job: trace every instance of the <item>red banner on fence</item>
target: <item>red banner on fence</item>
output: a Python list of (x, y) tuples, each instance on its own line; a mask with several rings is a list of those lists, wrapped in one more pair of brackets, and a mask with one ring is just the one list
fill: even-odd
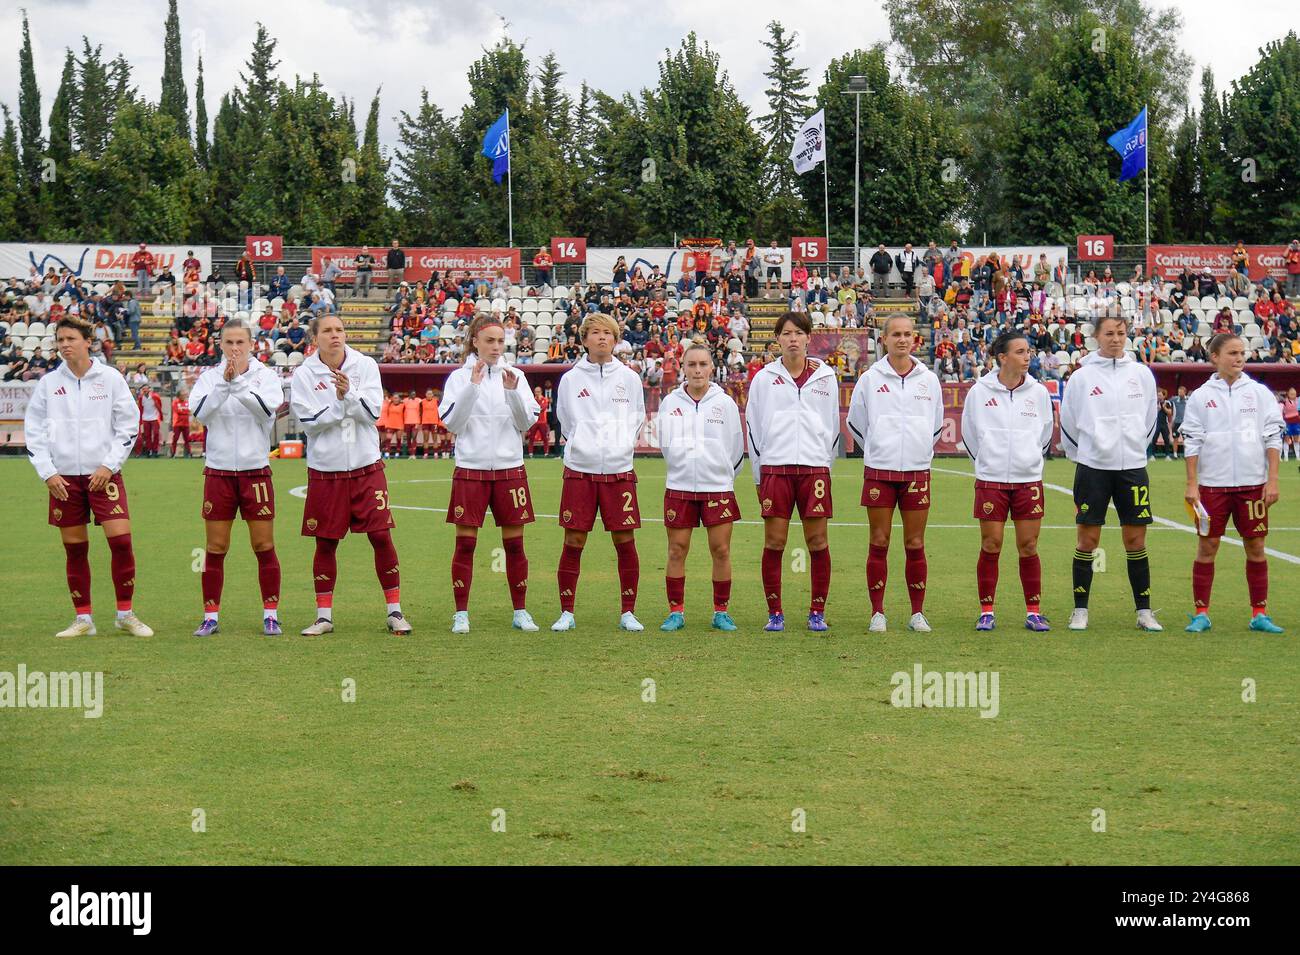
[[(1184, 267), (1195, 275), (1208, 267), (1216, 279), (1224, 279), (1232, 269), (1232, 246), (1192, 245), (1155, 245), (1147, 247), (1147, 273), (1167, 281), (1175, 279)], [(1257, 282), (1270, 275), (1281, 282), (1286, 277), (1285, 246), (1274, 246), (1247, 246), (1250, 261), (1248, 273), (1250, 279)]]
[[(427, 281), (434, 270), (445, 276), (449, 272), (492, 279), (500, 269), (514, 282), (521, 281), (520, 250), (507, 248), (404, 248), (407, 263), (405, 277), (414, 281)], [(361, 252), (361, 247), (312, 247), (312, 271), (318, 274), (323, 272), (326, 258), (336, 263), (342, 271), (340, 280), (346, 283), (355, 280), (355, 256)], [(386, 277), (386, 248), (378, 246), (368, 249), (375, 261), (373, 274), (377, 277)]]

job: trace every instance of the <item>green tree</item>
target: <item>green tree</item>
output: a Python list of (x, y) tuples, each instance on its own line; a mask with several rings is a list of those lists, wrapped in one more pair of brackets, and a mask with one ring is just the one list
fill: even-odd
[(113, 110), (113, 100), (107, 70), (102, 57), (102, 46), (91, 47), (88, 39), (83, 36), (83, 56), (77, 63), (79, 73), (77, 94), (73, 104), (72, 118), (76, 144), (79, 155), (91, 160), (97, 160), (108, 146)]
[(1224, 143), (1225, 129), (1224, 108), (1216, 87), (1212, 69), (1207, 66), (1201, 71), (1201, 104), (1197, 142), (1196, 163), (1200, 193), (1198, 205), (1199, 235), (1204, 241), (1222, 241), (1221, 226), (1229, 216), (1226, 204), (1227, 180), (1230, 174), (1228, 154)]
[(769, 38), (762, 43), (771, 53), (770, 69), (764, 74), (770, 84), (765, 91), (770, 112), (758, 118), (758, 126), (766, 140), (765, 193), (768, 197), (759, 212), (756, 230), (759, 235), (784, 240), (793, 234), (803, 234), (815, 217), (800, 191), (789, 155), (795, 134), (813, 110), (808, 92), (807, 69), (795, 66), (792, 56), (798, 33), (788, 33), (780, 22), (773, 20), (767, 26)]
[(23, 238), (23, 230), (18, 212), (21, 199), (20, 181), (22, 174), (19, 151), (17, 131), (8, 106), (0, 103), (0, 111), (3, 115), (3, 137), (0, 141), (0, 241), (15, 241)]
[(172, 116), (180, 132), (188, 140), (190, 133), (187, 92), (183, 77), (182, 50), (180, 27), (176, 0), (169, 0), (169, 10), (165, 25), (164, 54), (164, 67), (162, 75), (160, 109), (164, 114)]
[(49, 116), (49, 139), (48, 156), (53, 164), (53, 179), (42, 184), (40, 220), (42, 224), (42, 239), (57, 240), (71, 237), (80, 223), (80, 214), (70, 187), (68, 176), (73, 155), (73, 113), (77, 97), (76, 60), (71, 50), (67, 50), (60, 82)]
[(1280, 40), (1269, 43), (1261, 51), (1260, 59), (1242, 79), (1233, 81), (1224, 112), (1224, 143), (1228, 164), (1223, 203), (1218, 219), (1225, 226), (1224, 239), (1231, 241), (1239, 238), (1249, 242), (1282, 242), (1300, 234), (1300, 39), (1293, 30)]
[(1173, 237), (1187, 241), (1201, 241), (1204, 237), (1207, 216), (1198, 161), (1198, 133), (1196, 116), (1189, 110), (1185, 110), (1184, 115), (1174, 134), (1170, 178), (1170, 205)]
[(406, 242), (419, 245), (443, 245), (456, 243), (457, 215), (462, 203), (459, 188), (462, 178), (458, 147), (450, 125), (436, 104), (430, 100), (427, 89), (421, 89), (419, 108), (414, 116), (402, 110), (399, 120), (398, 140), (393, 167), (392, 190), (400, 216), (401, 230)]
[(206, 110), (204, 77), (202, 55), (198, 57), (197, 67), (195, 101), (195, 152), (198, 163), (202, 168), (208, 168), (208, 119)]
[(18, 101), (19, 131), (21, 135), (21, 160), (24, 189), (29, 195), (35, 196), (39, 191), (41, 167), (45, 144), (42, 134), (42, 120), (40, 104), (40, 94), (34, 70), (33, 55), (27, 15), (24, 10), (22, 22), (23, 39), (19, 54), (19, 94)]

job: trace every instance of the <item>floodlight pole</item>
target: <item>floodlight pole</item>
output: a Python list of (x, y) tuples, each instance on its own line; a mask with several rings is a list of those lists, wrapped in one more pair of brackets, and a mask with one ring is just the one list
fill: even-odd
[(854, 75), (849, 78), (850, 88), (840, 92), (845, 95), (853, 95), (855, 99), (855, 153), (854, 176), (854, 248), (853, 269), (855, 274), (860, 265), (860, 142), (860, 130), (861, 96), (863, 92), (870, 92), (867, 76)]

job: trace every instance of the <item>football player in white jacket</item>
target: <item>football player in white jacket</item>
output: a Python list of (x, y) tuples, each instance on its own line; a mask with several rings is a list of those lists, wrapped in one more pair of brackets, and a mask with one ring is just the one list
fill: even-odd
[(784, 631), (781, 576), (784, 551), (792, 512), (798, 508), (809, 553), (811, 597), (808, 630), (821, 633), (828, 629), (824, 614), (832, 574), (826, 526), (833, 513), (831, 473), (840, 435), (838, 380), (831, 365), (806, 356), (812, 327), (807, 313), (789, 311), (777, 319), (774, 335), (782, 356), (759, 370), (750, 382), (746, 410), (749, 451), (765, 526), (761, 573), (770, 616), (765, 631)]
[(307, 436), (308, 482), (301, 534), (316, 538), (313, 572), (318, 619), (302, 631), (303, 635), (318, 635), (333, 632), (332, 608), (337, 569), (336, 550), (340, 540), (350, 531), (366, 533), (374, 551), (375, 568), (387, 605), (387, 627), (393, 634), (408, 634), (413, 629), (401, 611), (399, 561), (391, 536), (392, 518), (376, 423), (384, 395), (377, 362), (347, 346), (344, 325), (339, 315), (322, 315), (311, 320), (308, 330), (318, 349), (299, 366), (292, 379), (291, 405)]
[(715, 369), (710, 348), (699, 342), (689, 345), (681, 356), (685, 382), (663, 399), (657, 415), (658, 435), (667, 470), (664, 504), (664, 521), (669, 544), (665, 576), (669, 613), (660, 630), (669, 631), (684, 629), (685, 564), (695, 526), (704, 526), (712, 559), (713, 628), (729, 632), (737, 629), (728, 612), (732, 579), (730, 552), (733, 523), (741, 517), (734, 491), (734, 479), (745, 458), (739, 411), (733, 399), (711, 380)]
[(49, 490), (49, 524), (59, 528), (65, 551), (66, 578), (76, 617), (57, 637), (92, 635), (97, 633), (91, 614), (91, 576), (88, 527), (91, 520), (103, 528), (111, 556), (111, 571), (117, 606), (115, 627), (137, 636), (151, 636), (154, 631), (141, 622), (132, 609), (136, 573), (126, 490), (120, 471), (136, 440), (140, 413), (122, 373), (89, 357), (93, 326), (76, 316), (65, 316), (55, 326), (56, 347), (63, 364), (40, 379), (30, 396), (24, 425), (27, 455)]
[(1252, 614), (1250, 630), (1277, 634), (1284, 631), (1267, 614), (1268, 568), (1265, 544), (1268, 530), (1268, 509), (1279, 500), (1279, 473), (1283, 426), (1281, 411), (1271, 391), (1242, 372), (1246, 362), (1246, 343), (1236, 334), (1218, 334), (1210, 342), (1209, 353), (1217, 372), (1187, 399), (1182, 428), (1187, 476), (1185, 500), (1194, 511), (1199, 502), (1208, 516), (1208, 532), (1198, 536), (1196, 557), (1192, 566), (1192, 584), (1195, 612), (1185, 630), (1192, 632), (1210, 631), (1209, 607), (1217, 552), (1230, 515), (1241, 538), (1246, 556), (1245, 571)]
[(1128, 322), (1120, 315), (1105, 315), (1098, 320), (1095, 333), (1099, 350), (1086, 356), (1067, 382), (1060, 409), (1062, 447), (1069, 459), (1077, 462), (1073, 492), (1076, 507), (1077, 543), (1073, 561), (1074, 608), (1068, 627), (1075, 631), (1087, 630), (1094, 555), (1109, 505), (1113, 501), (1120, 522), (1130, 584), (1136, 607), (1137, 626), (1146, 632), (1163, 630), (1150, 607), (1150, 566), (1145, 546), (1146, 528), (1153, 520), (1147, 464), (1148, 448), (1156, 428), (1157, 402), (1154, 376), (1146, 365), (1138, 363), (1126, 349)]
[(644, 392), (640, 377), (612, 355), (620, 334), (616, 320), (602, 313), (592, 313), (584, 319), (579, 333), (587, 354), (561, 377), (556, 393), (556, 412), (565, 441), (560, 523), (565, 530), (564, 544), (556, 573), (562, 614), (552, 626), (553, 631), (575, 630), (574, 609), (583, 548), (599, 511), (615, 547), (622, 607), (619, 628), (635, 632), (645, 629), (634, 614), (639, 578), (639, 561), (633, 533), (641, 525), (633, 460), (637, 438), (645, 422)]
[(267, 366), (252, 358), (252, 333), (247, 321), (229, 317), (219, 332), (223, 360), (202, 374), (190, 394), (190, 408), (206, 429), (205, 462), (202, 513), (207, 534), (201, 584), (205, 617), (193, 635), (206, 638), (219, 632), (218, 619), (224, 580), (224, 561), (229, 549), (234, 518), (239, 515), (247, 524), (250, 543), (258, 565), (259, 586), (263, 603), (263, 633), (272, 637), (283, 633), (278, 618), (281, 571), (274, 543), (275, 496), (269, 457), (270, 436), (284, 395), (280, 377)]
[(456, 526), (455, 547), (451, 563), (451, 580), (455, 606), (452, 633), (470, 632), (468, 608), (477, 536), (489, 507), (502, 534), (506, 576), (514, 609), (512, 627), (526, 631), (539, 630), (526, 608), (528, 563), (524, 547), (524, 526), (535, 521), (522, 451), (522, 437), (536, 422), (540, 410), (523, 374), (506, 367), (502, 359), (505, 349), (504, 324), (499, 314), (481, 314), (469, 324), (469, 355), (464, 365), (451, 373), (446, 382), (440, 412), (444, 426), (455, 435), (455, 467), (446, 521)]
[(943, 429), (943, 392), (937, 376), (913, 356), (915, 326), (909, 316), (899, 315), (888, 318), (883, 331), (885, 358), (875, 362), (854, 386), (847, 422), (863, 450), (864, 477), (861, 504), (868, 509), (870, 535), (866, 574), (872, 613), (868, 631), (885, 632), (887, 624), (883, 610), (893, 512), (896, 504), (902, 520), (905, 556), (905, 576), (911, 608), (910, 629), (921, 632), (932, 631), (923, 611), (929, 573), (924, 540), (931, 500), (930, 471), (934, 447)]
[(1051, 629), (1041, 612), (1041, 567), (1037, 546), (1045, 505), (1042, 482), (1044, 455), (1049, 451), (1053, 429), (1052, 400), (1045, 387), (1027, 374), (1032, 351), (1026, 334), (1017, 330), (1000, 334), (989, 350), (998, 364), (998, 373), (982, 375), (966, 394), (962, 416), (962, 441), (975, 464), (974, 517), (980, 522), (981, 545), (976, 574), (981, 612), (975, 630), (988, 632), (995, 628), (994, 605), (1005, 526), (1008, 515), (1014, 523), (1020, 577), (1026, 610), (1025, 628), (1040, 633)]

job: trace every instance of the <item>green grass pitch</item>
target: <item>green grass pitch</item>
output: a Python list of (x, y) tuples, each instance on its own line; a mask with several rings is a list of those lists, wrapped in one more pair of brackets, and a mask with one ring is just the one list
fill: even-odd
[[(335, 635), (305, 639), (296, 632), (312, 620), (310, 541), (300, 537), (302, 462), (276, 462), (285, 638), (262, 638), (254, 561), (239, 526), (227, 565), (221, 636), (204, 642), (189, 636), (202, 614), (193, 550), (202, 547), (199, 462), (130, 461), (126, 470), (138, 562), (136, 610), (158, 635), (138, 640), (112, 630), (112, 595), (102, 534), (91, 537), (98, 638), (53, 639), (71, 618), (57, 533), (46, 525), (46, 494), (27, 462), (2, 460), (0, 671), (104, 671), (105, 703), (99, 720), (70, 709), (0, 709), (0, 864), (481, 863), (1293, 864), (1300, 860), (1296, 749), (1300, 739), (1300, 565), (1272, 559), (1272, 616), (1290, 631), (1281, 637), (1248, 633), (1241, 547), (1221, 548), (1210, 634), (1183, 634), (1194, 538), (1183, 530), (1159, 526), (1149, 534), (1155, 608), (1163, 608), (1164, 634), (1137, 632), (1114, 518), (1102, 538), (1109, 565), (1095, 580), (1091, 631), (1068, 633), (1073, 508), (1066, 494), (1050, 490), (1041, 546), (1049, 635), (1024, 632), (1014, 553), (1003, 554), (997, 632), (974, 634), (976, 530), (968, 460), (937, 460), (929, 537), (931, 635), (908, 633), (900, 534), (892, 547), (887, 635), (868, 635), (863, 567), (868, 546), (857, 461), (836, 467), (829, 635), (803, 631), (809, 576), (785, 566), (787, 633), (768, 635), (758, 572), (762, 533), (747, 469), (739, 480), (745, 517), (733, 539), (735, 635), (710, 630), (709, 561), (702, 536), (689, 560), (686, 631), (662, 635), (665, 536), (657, 520), (640, 530), (642, 635), (617, 631), (618, 587), (608, 535), (593, 533), (584, 562), (575, 633), (554, 636), (560, 468), (555, 460), (527, 462), (540, 521), (527, 531), (537, 635), (512, 631), (504, 575), (492, 571), (495, 529), (480, 536), (468, 637), (450, 635), (448, 461), (390, 462), (388, 472), (411, 638), (389, 637), (367, 542), (349, 538), (341, 548)], [(981, 719), (978, 709), (891, 707), (891, 675), (921, 664), (926, 671), (997, 671), (999, 715)], [(1300, 556), (1300, 480), (1286, 463), (1270, 547)], [(1184, 525), (1182, 462), (1152, 462), (1155, 513)], [(643, 516), (661, 517), (662, 461), (638, 461)], [(1050, 461), (1046, 480), (1068, 487), (1073, 467)], [(355, 680), (355, 702), (343, 702), (344, 680)], [(1256, 702), (1243, 701), (1244, 680), (1255, 682)]]

